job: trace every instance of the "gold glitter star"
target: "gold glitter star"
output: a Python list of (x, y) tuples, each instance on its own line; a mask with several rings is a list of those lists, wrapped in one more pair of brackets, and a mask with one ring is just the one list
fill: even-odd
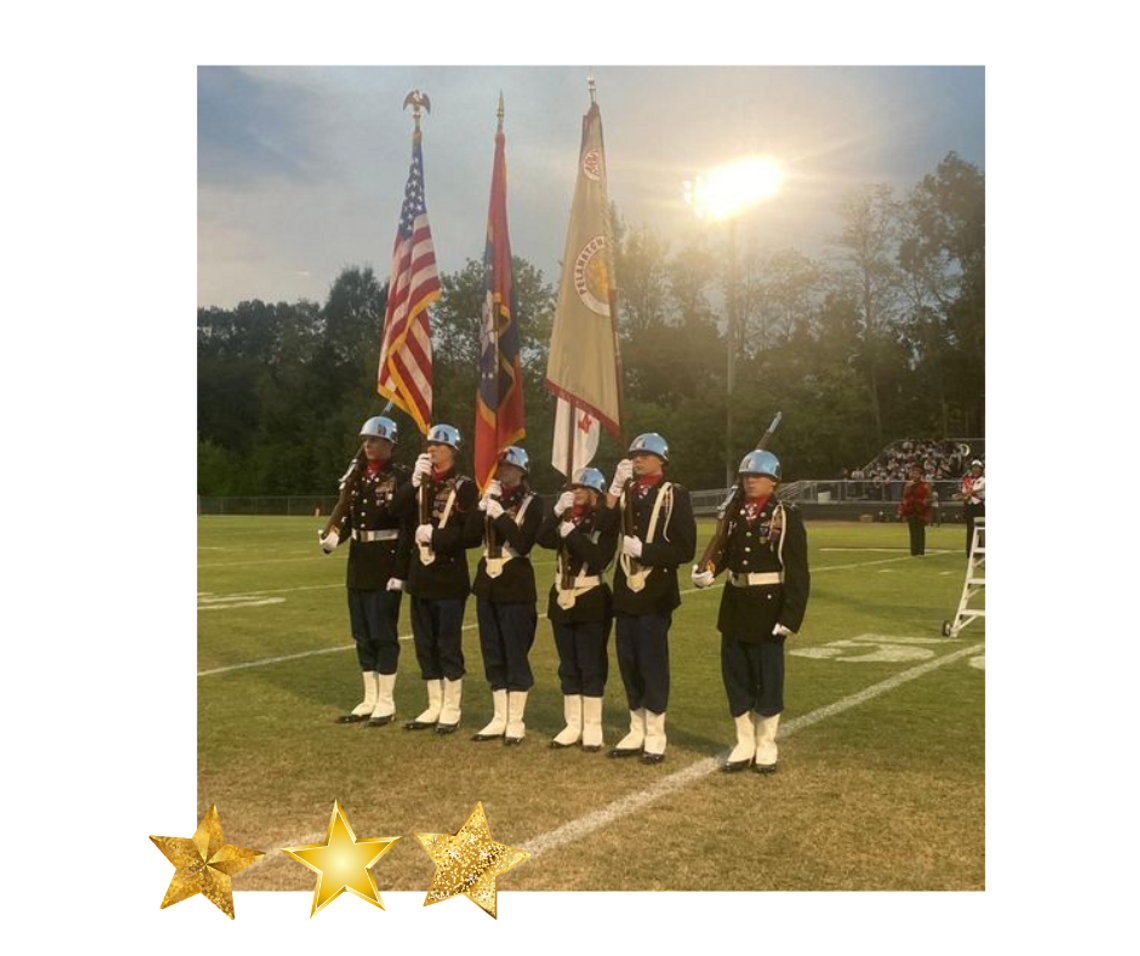
[(265, 856), (263, 852), (225, 844), (216, 805), (212, 805), (191, 839), (153, 836), (149, 837), (177, 869), (159, 908), (164, 908), (200, 893), (232, 919), (234, 915), (231, 876)]
[(425, 900), (425, 906), (459, 895), (465, 895), (492, 916), (497, 919), (497, 877), (525, 860), (531, 854), (494, 842), (491, 837), (482, 804), (480, 801), (457, 834), (414, 834), (435, 862), (437, 868)]
[(369, 868), (392, 847), (399, 837), (379, 838), (357, 840), (338, 801), (334, 801), (334, 806), (325, 843), (289, 848), (283, 851), (320, 874), (315, 889), (310, 918), (330, 903), (346, 890), (384, 910), (383, 904)]

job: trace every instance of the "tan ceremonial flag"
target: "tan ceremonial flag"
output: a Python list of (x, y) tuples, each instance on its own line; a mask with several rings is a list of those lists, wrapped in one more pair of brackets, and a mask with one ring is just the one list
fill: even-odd
[[(553, 326), (546, 382), (547, 388), (572, 406), (578, 417), (585, 411), (617, 438), (620, 430), (619, 359), (612, 310), (614, 302), (613, 254), (600, 111), (595, 101), (584, 117), (577, 181), (562, 265), (562, 274)], [(553, 465), (565, 474), (567, 452), (573, 443), (556, 433)], [(573, 468), (581, 467), (585, 462), (573, 461)]]

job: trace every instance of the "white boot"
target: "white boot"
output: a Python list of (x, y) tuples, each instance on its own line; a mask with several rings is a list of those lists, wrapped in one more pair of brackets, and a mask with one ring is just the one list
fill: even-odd
[(750, 712), (734, 718), (736, 729), (737, 743), (730, 753), (727, 762), (720, 768), (725, 772), (737, 772), (745, 769), (753, 763), (756, 752), (756, 739), (755, 728)]
[(428, 696), (428, 707), (413, 720), (405, 724), (405, 729), (415, 730), (422, 729), (435, 725), (439, 719), (442, 705), (442, 681), (436, 680), (427, 680), (426, 684)]
[(602, 723), (603, 697), (582, 697), (583, 722), (582, 737), (582, 749), (588, 752), (597, 752), (603, 744), (603, 727)]
[(436, 729), (437, 733), (446, 734), (454, 732), (459, 723), (461, 715), (462, 678), (455, 680), (449, 680), (445, 678), (443, 682), (443, 703)]
[(625, 757), (634, 756), (640, 753), (645, 742), (646, 722), (646, 712), (644, 708), (630, 712), (630, 729), (628, 734), (622, 738), (612, 750), (608, 752), (607, 757)]
[(551, 742), (551, 747), (556, 749), (567, 748), (578, 742), (582, 734), (583, 726), (583, 697), (579, 695), (564, 695), (564, 717), (566, 725)]
[(508, 718), (504, 743), (508, 745), (519, 745), (525, 737), (525, 727), (524, 718), (528, 691), (510, 691), (508, 697)]
[(768, 773), (775, 772), (777, 767), (777, 753), (776, 738), (780, 714), (766, 717), (754, 713), (756, 724), (756, 735), (755, 770), (760, 773)]
[(338, 719), (338, 723), (356, 723), (367, 719), (374, 709), (377, 698), (377, 671), (363, 671), (362, 676), (364, 691), (364, 699), (348, 714), (343, 715)]
[(471, 738), (476, 741), (483, 741), (501, 738), (506, 730), (507, 722), (508, 693), (506, 689), (492, 691), (494, 713), (491, 721)]
[(369, 721), (369, 726), (383, 726), (391, 722), (395, 716), (394, 695), (394, 688), (397, 674), (377, 674), (377, 681), (378, 692), (376, 702)]
[(645, 714), (646, 728), (643, 754), (641, 759), (645, 763), (658, 763), (664, 760), (666, 745), (665, 722), (665, 713), (656, 713), (646, 710)]

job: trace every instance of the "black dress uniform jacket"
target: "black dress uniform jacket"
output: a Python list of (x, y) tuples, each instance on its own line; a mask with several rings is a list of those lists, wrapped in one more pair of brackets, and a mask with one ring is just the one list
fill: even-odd
[[(415, 597), (432, 600), (465, 599), (470, 592), (470, 579), (466, 557), (468, 516), (476, 509), (479, 495), (476, 485), (470, 478), (456, 476), (453, 469), (444, 479), (426, 482), (435, 498), (431, 522), (434, 527), (431, 544), (436, 559), (429, 565), (421, 564), (419, 548), (414, 539), (415, 529), (419, 523), (417, 490), (410, 481), (397, 492), (394, 507), (411, 524), (409, 544), (410, 558), (406, 590)], [(456, 490), (456, 499), (445, 527), (438, 527), (451, 488)]]
[[(476, 595), (497, 603), (534, 603), (536, 599), (536, 587), (533, 567), (528, 559), (514, 558), (504, 563), (501, 575), (493, 579), (486, 574), (486, 557), (479, 560), (473, 590)], [(502, 501), (505, 512), (493, 521), (500, 543), (507, 544), (521, 556), (528, 556), (534, 545), (543, 515), (543, 499), (537, 495), (532, 496), (520, 526), (515, 519), (528, 493), (524, 486), (520, 486), (519, 491)], [(476, 508), (468, 517), (467, 541), (470, 547), (484, 543), (487, 515)]]
[[(570, 574), (574, 577), (583, 572), (587, 577), (601, 574), (614, 558), (619, 527), (612, 517), (612, 512), (600, 510), (582, 516), (574, 530), (564, 538), (559, 533), (561, 519), (552, 512), (545, 518), (538, 532), (538, 542), (541, 546), (555, 550), (565, 545)], [(612, 614), (612, 595), (608, 584), (604, 583), (578, 595), (574, 605), (566, 610), (557, 603), (558, 589), (552, 584), (549, 595), (547, 615), (553, 624), (592, 623), (606, 621)]]
[(653, 570), (648, 574), (643, 590), (635, 593), (628, 588), (620, 557), (622, 528), (619, 500), (614, 509), (605, 508), (607, 522), (614, 522), (619, 542), (617, 549), (618, 558), (615, 562), (614, 611), (630, 615), (661, 614), (670, 612), (681, 604), (676, 571), (678, 567), (693, 561), (696, 545), (696, 527), (688, 491), (677, 483), (670, 484), (673, 501), (671, 515), (666, 507), (662, 507), (653, 543), (645, 542), (654, 505), (664, 486), (664, 481), (639, 494), (630, 487), (633, 502), (635, 534), (643, 541), (642, 555), (636, 563)]
[(733, 574), (784, 572), (784, 584), (737, 586), (727, 580), (724, 586), (717, 627), (722, 634), (740, 642), (755, 643), (771, 638), (774, 626), (778, 623), (794, 632), (799, 631), (805, 614), (810, 585), (807, 557), (807, 543), (802, 514), (792, 505), (783, 505), (783, 567), (780, 562), (778, 540), (774, 546), (771, 536), (773, 514), (778, 503), (776, 496), (770, 496), (753, 524), (749, 525), (744, 516), (744, 505), (742, 501), (731, 506), (734, 510), (727, 545), (716, 572), (727, 570)]
[[(405, 465), (390, 462), (370, 477), (365, 469), (356, 479), (350, 492), (350, 506), (337, 528), (342, 543), (347, 539), (351, 539), (346, 584), (350, 588), (366, 590), (384, 590), (390, 577), (405, 580), (408, 574), (409, 548), (414, 528), (393, 506), (397, 491), (410, 482), (410, 471)], [(400, 532), (397, 539), (367, 542), (350, 537), (353, 531), (364, 532), (394, 530)]]

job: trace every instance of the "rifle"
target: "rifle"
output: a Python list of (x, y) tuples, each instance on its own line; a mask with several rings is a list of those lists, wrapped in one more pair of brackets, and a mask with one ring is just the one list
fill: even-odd
[(350, 464), (347, 470), (340, 480), (339, 493), (338, 499), (323, 532), (319, 532), (319, 538), (325, 538), (331, 530), (338, 528), (349, 510), (353, 491), (361, 473), (366, 459), (362, 448)]
[[(722, 558), (728, 542), (731, 515), (735, 513), (741, 491), (741, 485), (739, 479), (717, 510), (717, 525), (713, 536), (705, 550), (698, 565), (700, 571), (713, 571)], [(783, 412), (777, 412), (767, 429), (755, 446), (755, 450), (765, 450), (781, 421)]]

